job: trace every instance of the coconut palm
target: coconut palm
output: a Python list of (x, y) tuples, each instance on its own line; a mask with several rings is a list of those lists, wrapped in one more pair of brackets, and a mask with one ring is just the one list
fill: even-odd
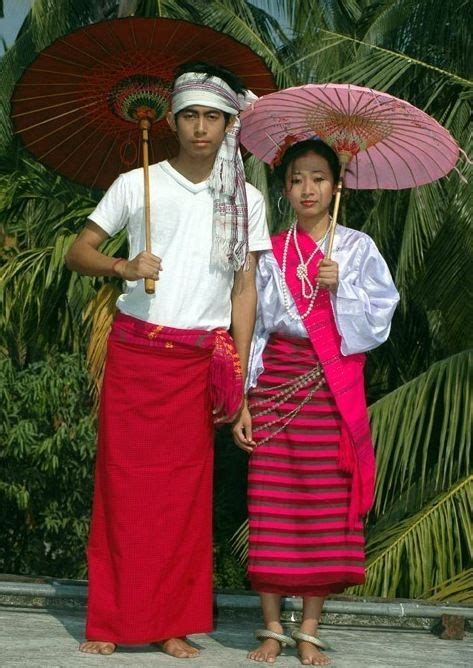
[[(472, 326), (467, 307), (472, 295), (471, 187), (471, 165), (463, 159), (458, 171), (439, 182), (407, 192), (346, 192), (342, 220), (369, 233), (375, 240), (392, 269), (402, 297), (389, 342), (368, 356), (368, 394), (379, 469), (376, 504), (368, 520), (368, 577), (363, 593), (387, 596), (410, 596), (467, 600), (472, 591), (471, 546), (466, 520), (471, 491), (469, 444)], [(252, 47), (271, 66), (280, 87), (314, 81), (346, 81), (386, 91), (406, 99), (428, 112), (448, 128), (467, 154), (471, 154), (470, 126), (472, 87), (469, 70), (471, 47), (465, 0), (452, 5), (438, 0), (394, 2), (387, 0), (223, 0), (205, 1), (140, 0), (120, 3), (119, 11), (148, 16), (159, 15), (198, 21), (228, 33)], [(10, 86), (0, 104), (0, 143), (4, 147), (0, 168), (0, 207), (5, 247), (1, 255), (2, 348), (22, 364), (41, 357), (48, 346), (70, 351), (83, 348), (84, 327), (93, 327), (89, 357), (95, 377), (100, 375), (104, 339), (110, 322), (116, 286), (113, 282), (71, 275), (63, 267), (62, 258), (99, 194), (70, 184), (37, 164), (11, 139), (7, 98), (24, 64), (59, 35), (104, 17), (115, 17), (116, 3), (56, 0), (57, 15), (51, 13), (51, 2), (36, 0), (15, 45), (0, 62), (0, 75)], [(253, 159), (247, 163), (248, 173), (269, 195), (274, 208), (276, 188), (265, 166)], [(118, 253), (123, 239), (109, 241), (106, 252)], [(282, 223), (273, 209), (274, 228)]]

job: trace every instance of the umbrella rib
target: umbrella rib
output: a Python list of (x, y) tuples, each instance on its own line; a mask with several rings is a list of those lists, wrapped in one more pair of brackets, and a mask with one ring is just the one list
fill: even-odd
[[(36, 100), (41, 100), (54, 97), (62, 97), (68, 95), (76, 95), (75, 91), (67, 91), (60, 93), (53, 93), (38, 95), (40, 96), (24, 97), (21, 98), (17, 97), (15, 99), (15, 104), (29, 102)], [(69, 101), (74, 101), (77, 99), (75, 98)], [(26, 113), (32, 113), (30, 112), (23, 112)], [(86, 98), (87, 100), (91, 98)], [(81, 99), (84, 99), (82, 96)]]
[[(56, 104), (43, 107), (39, 107), (29, 111), (13, 114), (12, 113), (11, 118), (17, 118), (28, 115), (32, 114), (36, 114), (40, 112), (46, 111), (50, 109), (54, 109), (76, 102), (69, 100), (62, 102)], [(93, 100), (97, 101), (96, 96), (92, 96), (87, 98), (80, 98), (83, 100), (93, 99)]]
[[(104, 158), (92, 182), (91, 187), (94, 187), (95, 184), (102, 171), (104, 166), (106, 163), (112, 151), (118, 138), (114, 137), (112, 143), (108, 152)], [(86, 162), (86, 159), (80, 169), (75, 173), (78, 174)]]
[[(70, 155), (75, 154), (78, 149), (82, 147), (84, 143), (90, 139), (90, 137), (95, 135), (100, 131), (96, 129), (96, 131), (84, 139), (74, 150)], [(103, 133), (98, 142), (94, 145), (94, 149), (96, 149), (102, 144), (106, 137)], [(82, 168), (84, 164), (83, 162), (79, 167), (74, 173), (72, 177), (73, 181)], [(67, 160), (69, 156), (68, 156), (56, 167), (60, 167)]]
[[(94, 60), (101, 65), (107, 65), (106, 61), (104, 61), (97, 57), (93, 54), (78, 47), (72, 42), (67, 42), (63, 39), (58, 40), (68, 48), (66, 49), (71, 49), (82, 55), (84, 55), (93, 60)], [(56, 60), (60, 60), (59, 58), (45, 51), (43, 55), (51, 58), (55, 58)], [(73, 66), (77, 66), (79, 64), (76, 62), (70, 62)], [(68, 60), (63, 62), (69, 62)]]
[[(392, 145), (393, 143), (395, 147), (389, 146), (389, 147), (396, 155), (405, 162), (404, 158), (400, 155), (396, 149), (400, 148), (408, 153), (418, 159), (418, 157), (414, 151), (413, 148), (405, 144), (401, 144), (397, 143), (390, 137)], [(433, 162), (440, 172), (443, 172), (443, 168), (433, 155), (428, 154), (422, 147), (416, 147), (416, 151), (423, 153), (431, 162)], [(430, 175), (429, 169), (427, 165), (419, 159), (427, 173)], [(435, 180), (440, 177), (436, 177), (432, 180)], [(413, 175), (411, 171), (414, 180), (415, 180)]]
[[(35, 73), (48, 74), (71, 77), (78, 79), (84, 79), (86, 75), (82, 74), (77, 74), (70, 72), (64, 72), (56, 70), (51, 70), (40, 68), (35, 68)], [(59, 82), (57, 82), (51, 85), (59, 85)], [(26, 85), (25, 83), (20, 85)], [(37, 84), (32, 84), (35, 85)]]
[[(372, 167), (376, 182), (376, 189), (380, 189), (380, 186), (378, 177), (377, 170), (370, 154), (369, 150), (368, 149), (365, 153)], [(397, 184), (398, 183), (393, 169), (389, 162), (388, 163), (389, 167)], [(357, 165), (358, 171), (360, 171), (359, 165)]]
[[(53, 135), (61, 130), (82, 119), (82, 116), (73, 119), (50, 132), (45, 134), (31, 142), (25, 142), (28, 147), (32, 146), (38, 142), (43, 140)], [(16, 133), (22, 133), (39, 126), (52, 120), (59, 118), (67, 114), (63, 114), (58, 116), (53, 119), (48, 119), (27, 128), (23, 128)], [(78, 109), (74, 111), (79, 111)], [(67, 113), (72, 113), (71, 111)]]
[(158, 21), (154, 20), (152, 26), (151, 37), (149, 43), (148, 49), (152, 50), (151, 49), (154, 41), (155, 32), (156, 34), (156, 28), (157, 22)]
[(136, 36), (134, 28), (134, 23), (133, 21), (129, 22), (129, 23), (132, 39), (135, 49), (137, 48), (137, 43)]
[[(166, 52), (167, 49), (171, 50), (172, 48), (172, 43), (178, 31), (178, 25), (174, 26), (174, 30), (172, 32), (169, 36), (167, 42), (163, 47), (162, 51)], [(181, 44), (184, 42), (184, 48), (188, 43), (184, 41)]]
[[(112, 52), (108, 49), (106, 47), (101, 41), (97, 40), (93, 34), (89, 31), (88, 30), (85, 34), (85, 35), (89, 41), (93, 43), (93, 44), (101, 49), (107, 56), (111, 57), (113, 56)], [(105, 65), (107, 65), (107, 62), (105, 62)]]
[[(17, 104), (20, 102), (30, 102), (33, 100), (45, 100), (50, 97), (64, 97), (64, 95), (69, 95), (76, 94), (76, 91), (69, 90), (64, 93), (46, 93), (43, 95), (35, 95), (32, 97), (15, 97), (14, 103)], [(74, 101), (76, 100), (71, 100)]]
[[(95, 105), (96, 107), (97, 102), (91, 103), (74, 109), (55, 116), (52, 118), (47, 119), (21, 129), (19, 132), (25, 132), (35, 128), (73, 113), (77, 112)], [(61, 129), (61, 127), (56, 130), (56, 131)], [(49, 136), (48, 134), (44, 136)]]
[[(77, 62), (69, 60), (63, 57), (57, 56), (56, 55), (45, 52), (43, 55), (44, 58), (48, 58), (56, 62), (58, 62), (64, 64), (69, 65), (75, 68), (78, 64)], [(67, 75), (70, 73), (68, 72), (64, 72), (63, 75)], [(83, 55), (87, 55), (89, 54), (83, 53)], [(79, 51), (81, 50), (76, 49)], [(103, 64), (105, 63), (100, 63)]]
[(59, 86), (63, 87), (68, 86), (83, 86), (82, 82), (60, 82), (62, 83), (54, 82), (38, 82), (34, 83), (26, 82), (21, 81), (18, 85), (17, 88), (18, 91), (25, 87), (34, 87), (32, 88), (47, 86), (52, 86), (56, 87)]
[[(438, 152), (444, 149), (450, 149), (454, 146), (456, 149), (456, 144), (449, 142), (446, 137), (438, 136), (435, 142), (435, 138), (428, 134), (420, 138), (416, 144), (412, 143), (415, 140), (407, 133), (402, 133), (399, 131), (393, 134), (386, 138), (386, 142), (391, 141), (398, 146), (402, 147), (415, 148), (429, 156), (424, 147), (425, 146)], [(426, 141), (427, 139), (432, 141), (433, 143)]]
[[(413, 187), (417, 186), (416, 185), (416, 180), (411, 168), (407, 160), (400, 154), (392, 148), (390, 148), (401, 161), (405, 166), (410, 175), (413, 183)], [(392, 166), (387, 156), (384, 155), (377, 146), (372, 147), (373, 151), (377, 151), (384, 160), (389, 166), (393, 174), (394, 179), (396, 183), (396, 189), (400, 189), (399, 184), (395, 171)]]
[(119, 47), (119, 52), (127, 52), (127, 50), (124, 45), (122, 41), (114, 29), (115, 26), (111, 26), (110, 33), (116, 41)]
[[(69, 141), (80, 132), (90, 126), (94, 122), (94, 118), (88, 122), (88, 123), (84, 125), (80, 125), (78, 129), (73, 132), (68, 134), (63, 140), (56, 144), (50, 149), (45, 153), (38, 157), (41, 161), (42, 160), (55, 150), (60, 147), (65, 143)], [(68, 154), (62, 162), (57, 167), (63, 164), (63, 163), (68, 157), (74, 153), (76, 149), (75, 148), (73, 152)], [(85, 141), (89, 139), (87, 136)]]

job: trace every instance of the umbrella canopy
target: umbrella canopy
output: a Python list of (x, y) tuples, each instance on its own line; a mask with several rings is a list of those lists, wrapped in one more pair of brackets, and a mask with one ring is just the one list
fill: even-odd
[(227, 36), (207, 27), (173, 19), (132, 17), (100, 22), (83, 28), (58, 39), (40, 54), (24, 73), (14, 89), (11, 114), (15, 131), (20, 134), (25, 145), (37, 159), (74, 181), (97, 188), (106, 189), (120, 173), (143, 164), (138, 122), (143, 116), (143, 109), (148, 110), (145, 115), (151, 122), (149, 133), (150, 160), (154, 162), (176, 155), (177, 143), (164, 118), (168, 109), (174, 71), (177, 66), (189, 60), (201, 60), (220, 65), (240, 76), (246, 86), (258, 95), (274, 91), (276, 87), (271, 73), (263, 60), (248, 47)]
[(427, 184), (447, 174), (454, 166), (458, 158), (459, 148), (447, 130), (427, 114), (409, 103), (385, 93), (349, 84), (309, 84), (265, 95), (242, 114), (242, 127), (241, 140), (244, 146), (262, 160), (271, 164), (277, 163), (288, 146), (296, 142), (317, 137), (331, 146), (347, 166), (344, 181), (345, 187), (363, 189), (404, 189)]

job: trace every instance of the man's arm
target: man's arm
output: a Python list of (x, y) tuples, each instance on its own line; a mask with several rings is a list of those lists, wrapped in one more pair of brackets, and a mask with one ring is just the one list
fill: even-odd
[(255, 324), (257, 300), (257, 295), (255, 281), (257, 258), (257, 252), (250, 252), (249, 257), (249, 270), (241, 269), (236, 273), (232, 293), (232, 322), (231, 329), (236, 348), (240, 358), (243, 380), (246, 380), (251, 342)]
[[(255, 280), (257, 257), (258, 253), (252, 252), (249, 259), (250, 267), (248, 271), (241, 270), (236, 273), (234, 286), (232, 294), (232, 332), (236, 347), (240, 357), (244, 384), (247, 376), (250, 349), (256, 318), (257, 294)], [(245, 396), (233, 429), (234, 438), (238, 446), (250, 454), (255, 444), (252, 438), (252, 422)]]
[(123, 260), (117, 264), (117, 258), (110, 257), (98, 251), (99, 247), (109, 236), (99, 225), (89, 220), (85, 227), (75, 240), (67, 254), (65, 260), (67, 267), (72, 270), (90, 276), (107, 276), (118, 275), (127, 280), (138, 280), (144, 278), (152, 278), (158, 281), (161, 268), (161, 259), (149, 253), (143, 252), (131, 260)]

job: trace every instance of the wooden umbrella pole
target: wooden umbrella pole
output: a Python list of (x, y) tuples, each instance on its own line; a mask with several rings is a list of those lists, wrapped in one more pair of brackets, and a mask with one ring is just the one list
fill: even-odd
[[(147, 119), (140, 119), (140, 128), (142, 132), (143, 163), (144, 181), (144, 197), (145, 219), (145, 251), (152, 254), (151, 241), (150, 203), (149, 170), (149, 157), (148, 150), (149, 136), (148, 131), (151, 126), (151, 122)], [(144, 278), (145, 292), (148, 294), (155, 294), (155, 281), (151, 278)]]
[(347, 165), (351, 157), (351, 154), (339, 154), (341, 168), (339, 180), (337, 186), (334, 206), (330, 231), (329, 241), (327, 251), (325, 255), (327, 259), (331, 258), (333, 244), (335, 231), (338, 217), (341, 195), (343, 188), (343, 180)]

